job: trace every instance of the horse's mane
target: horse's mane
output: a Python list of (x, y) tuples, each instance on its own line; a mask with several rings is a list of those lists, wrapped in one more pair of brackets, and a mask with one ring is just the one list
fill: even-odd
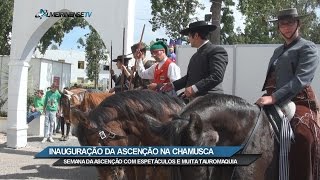
[(246, 136), (247, 132), (238, 132), (239, 129), (253, 122), (258, 116), (260, 112), (258, 107), (254, 105), (249, 103), (245, 100), (239, 97), (230, 95), (222, 94), (210, 94), (198, 98), (193, 101), (183, 108), (177, 116), (172, 118), (172, 121), (168, 124), (159, 128), (155, 124), (151, 124), (151, 127), (161, 135), (170, 139), (170, 144), (176, 145), (180, 145), (181, 140), (182, 136), (181, 131), (189, 122), (190, 114), (195, 112), (201, 116), (202, 120), (205, 124), (205, 128), (209, 128), (211, 127), (218, 131), (223, 132), (226, 134), (232, 134), (238, 131), (237, 138), (241, 139), (244, 136)]
[(183, 108), (181, 112), (180, 111), (180, 116), (184, 116), (183, 117), (187, 114), (188, 115), (192, 112), (196, 111), (205, 107), (213, 107), (217, 110), (239, 111), (246, 111), (250, 110), (257, 109), (254, 105), (249, 103), (245, 100), (239, 97), (231, 95), (225, 94), (208, 94), (205, 96), (203, 96), (196, 99)]
[(158, 119), (163, 119), (164, 112), (170, 111), (174, 112), (178, 112), (184, 104), (183, 101), (175, 97), (170, 96), (166, 94), (147, 90), (133, 90), (131, 91), (121, 92), (107, 98), (102, 102), (100, 104), (97, 108), (90, 112), (89, 119), (93, 125), (97, 126), (96, 123), (101, 124), (105, 124), (105, 122), (116, 119), (122, 119), (133, 120), (137, 121), (142, 113), (147, 113)]

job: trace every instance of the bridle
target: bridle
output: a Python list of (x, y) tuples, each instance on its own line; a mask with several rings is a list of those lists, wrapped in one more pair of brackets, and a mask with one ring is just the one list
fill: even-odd
[(98, 131), (99, 141), (99, 143), (103, 146), (107, 146), (103, 143), (106, 141), (110, 141), (115, 140), (125, 139), (129, 137), (127, 136), (125, 136), (119, 135), (115, 133), (110, 130), (108, 130), (105, 128), (100, 128), (96, 131)]
[[(98, 128), (85, 128), (89, 131), (87, 131), (87, 136), (90, 136), (94, 134), (97, 134), (99, 144), (102, 146), (107, 146), (107, 142), (110, 141), (124, 139), (129, 137), (127, 136), (119, 135), (114, 132), (110, 130), (109, 130), (103, 126), (98, 126)], [(78, 105), (71, 105), (70, 99), (73, 97), (74, 97), (80, 102), (82, 102), (83, 98), (81, 100), (81, 97), (84, 97), (87, 91), (83, 91), (85, 92), (79, 92), (84, 95), (80, 96), (79, 95), (74, 93), (70, 94), (64, 94), (65, 96), (66, 101), (68, 101), (68, 104), (63, 104), (66, 106), (68, 106), (70, 112), (72, 107), (76, 107)], [(112, 172), (112, 179), (117, 180), (121, 180), (122, 178), (120, 177), (121, 173), (119, 172), (124, 168), (121, 166), (111, 166), (110, 168)], [(87, 142), (89, 142), (87, 137), (85, 136)]]
[[(113, 132), (112, 131), (102, 127), (101, 129), (101, 127), (96, 131), (98, 131), (99, 141), (100, 145), (105, 146), (106, 146), (105, 142), (108, 141), (119, 140), (128, 138), (128, 136), (125, 136), (119, 135)], [(123, 170), (123, 166), (111, 166), (112, 174), (113, 179), (118, 180), (120, 180), (120, 171)]]
[[(101, 146), (108, 146), (107, 143), (107, 142), (117, 140), (126, 139), (129, 137), (126, 135), (119, 135), (114, 132), (110, 130), (109, 130), (103, 126), (99, 126), (101, 127), (91, 129), (87, 128), (87, 129), (90, 133), (87, 135), (91, 135), (96, 134), (99, 139), (99, 141), (98, 141)], [(123, 166), (111, 166), (110, 168), (112, 172), (112, 175), (111, 175), (114, 180), (121, 180), (120, 175), (120, 171), (124, 169)], [(87, 141), (89, 140), (86, 137)]]

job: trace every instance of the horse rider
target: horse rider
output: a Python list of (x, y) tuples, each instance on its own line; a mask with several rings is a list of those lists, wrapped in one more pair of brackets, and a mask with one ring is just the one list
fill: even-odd
[(228, 62), (228, 55), (226, 51), (223, 47), (215, 45), (210, 42), (207, 37), (211, 31), (213, 31), (218, 27), (215, 25), (210, 25), (204, 21), (198, 21), (189, 24), (189, 27), (181, 31), (180, 34), (187, 35), (191, 46), (197, 48), (197, 52), (192, 56), (188, 65), (187, 74), (181, 78), (176, 80), (171, 83), (167, 83), (164, 87), (160, 88), (164, 91), (168, 91), (173, 89), (177, 91), (183, 88), (185, 88), (183, 96), (192, 99), (197, 96), (201, 96), (210, 93), (223, 93), (222, 83)]
[(151, 45), (150, 48), (151, 54), (157, 62), (147, 69), (144, 68), (142, 60), (143, 56), (141, 51), (137, 51), (134, 53), (134, 57), (136, 57), (137, 61), (137, 68), (139, 76), (143, 79), (153, 79), (152, 84), (148, 85), (148, 89), (155, 90), (160, 90), (160, 86), (161, 88), (165, 82), (166, 83), (172, 82), (180, 78), (181, 77), (180, 73), (180, 69), (171, 59), (167, 57), (167, 45), (162, 41), (158, 41)]
[[(131, 73), (129, 69), (128, 68), (128, 63), (131, 58), (132, 57), (127, 57), (125, 54), (124, 56), (120, 55), (115, 59), (111, 61), (116, 62), (116, 65), (119, 70), (120, 68), (122, 72), (119, 76), (115, 74), (113, 69), (110, 70), (112, 80), (115, 82), (115, 87), (109, 90), (110, 93), (116, 92), (114, 93), (120, 92), (123, 90), (128, 90), (129, 86), (129, 78), (131, 77)], [(121, 61), (123, 60), (124, 62)], [(122, 74), (123, 73), (125, 74)]]
[[(131, 45), (131, 49), (133, 56), (136, 60), (141, 59), (143, 64), (144, 68), (147, 69), (152, 66), (155, 62), (154, 60), (148, 60), (146, 57), (146, 53), (148, 48), (146, 44), (142, 42), (141, 43), (137, 43), (132, 46)], [(140, 89), (147, 88), (147, 87), (152, 81), (153, 80), (147, 79), (142, 79), (136, 72), (134, 65), (133, 67), (133, 80), (132, 82), (135, 89), (140, 88)], [(141, 57), (137, 57), (137, 51), (140, 51), (141, 53)]]
[(294, 140), (291, 144), (289, 154), (289, 180), (319, 180), (320, 174), (320, 129), (317, 123), (318, 118), (317, 115), (319, 108), (313, 89), (310, 85), (314, 77), (320, 59), (317, 47), (314, 43), (301, 37), (299, 33), (303, 16), (299, 16), (296, 8), (290, 8), (279, 11), (277, 18), (271, 22), (276, 22), (279, 33), (284, 41), (284, 44), (276, 48), (270, 60), (265, 81), (262, 90), (266, 90), (267, 95), (259, 98), (256, 103), (261, 106), (273, 105), (282, 106), (290, 101), (294, 102), (296, 106), (296, 110), (293, 118), (289, 122), (293, 131), (294, 136)]

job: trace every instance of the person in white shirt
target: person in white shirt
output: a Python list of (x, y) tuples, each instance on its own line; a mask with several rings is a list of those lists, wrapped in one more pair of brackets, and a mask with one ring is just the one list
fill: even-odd
[(167, 57), (167, 46), (164, 42), (160, 41), (155, 42), (152, 46), (151, 44), (150, 51), (152, 56), (153, 56), (157, 63), (153, 64), (150, 68), (146, 69), (144, 67), (142, 60), (142, 53), (139, 51), (135, 52), (134, 56), (137, 57), (137, 69), (139, 76), (143, 79), (153, 79), (153, 81), (149, 86), (148, 84), (148, 89), (155, 90), (160, 90), (160, 86), (161, 87), (166, 83), (172, 82), (176, 80), (181, 78), (180, 69), (171, 59)]

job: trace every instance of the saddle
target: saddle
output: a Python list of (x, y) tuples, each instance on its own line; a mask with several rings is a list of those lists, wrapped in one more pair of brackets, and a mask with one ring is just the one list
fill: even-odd
[(281, 126), (283, 118), (284, 117), (285, 117), (290, 121), (293, 117), (295, 113), (296, 109), (296, 106), (294, 102), (290, 101), (284, 105), (281, 107), (280, 107), (277, 105), (267, 105), (263, 107), (264, 110), (267, 117), (268, 117), (269, 121), (272, 126), (278, 140), (280, 139)]

